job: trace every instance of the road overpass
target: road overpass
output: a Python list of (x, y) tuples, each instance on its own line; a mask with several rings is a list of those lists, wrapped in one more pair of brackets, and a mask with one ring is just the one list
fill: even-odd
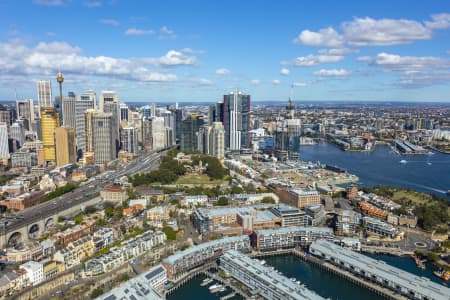
[(45, 233), (48, 227), (56, 223), (58, 218), (75, 214), (83, 210), (84, 208), (98, 204), (102, 201), (99, 195), (102, 188), (113, 183), (117, 179), (125, 175), (129, 175), (146, 172), (158, 166), (161, 154), (159, 153), (154, 153), (139, 158), (131, 162), (126, 167), (121, 167), (107, 177), (99, 175), (96, 180), (89, 183), (61, 196), (44, 203), (28, 208), (18, 213), (5, 216), (0, 219), (0, 249), (13, 245), (18, 242), (25, 241), (38, 237), (40, 234)]

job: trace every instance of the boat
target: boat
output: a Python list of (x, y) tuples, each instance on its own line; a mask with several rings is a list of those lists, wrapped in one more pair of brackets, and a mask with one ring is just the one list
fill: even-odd
[(405, 160), (401, 160), (400, 163), (402, 164), (406, 164), (408, 162)]
[(212, 282), (213, 280), (209, 278), (205, 278), (207, 279), (204, 279), (200, 285), (203, 286), (205, 286)]
[(446, 271), (443, 269), (441, 269), (437, 271), (432, 272), (435, 274), (433, 275), (435, 275), (443, 280), (447, 281), (450, 280), (450, 271)]
[(214, 284), (210, 286), (209, 289), (210, 290), (212, 290), (217, 289), (222, 287), (222, 285), (220, 284)]

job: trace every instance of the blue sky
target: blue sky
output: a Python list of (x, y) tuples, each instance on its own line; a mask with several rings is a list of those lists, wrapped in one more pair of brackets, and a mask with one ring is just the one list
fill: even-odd
[(56, 93), (55, 75), (59, 68), (65, 74), (64, 93), (71, 90), (78, 94), (90, 88), (99, 93), (103, 90), (116, 90), (123, 101), (216, 101), (224, 94), (236, 87), (252, 95), (253, 100), (287, 100), (292, 85), (295, 100), (373, 100), (450, 101), (450, 3), (445, 1), (233, 1), (40, 0), (0, 1), (0, 100), (13, 99), (15, 88), (19, 98), (36, 98), (36, 80), (51, 79)]

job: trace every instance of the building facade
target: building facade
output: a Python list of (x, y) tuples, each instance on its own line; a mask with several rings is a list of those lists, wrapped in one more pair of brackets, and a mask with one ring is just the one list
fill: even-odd
[(40, 107), (41, 121), (41, 130), (43, 147), (44, 155), (44, 160), (47, 162), (56, 162), (56, 151), (55, 138), (54, 134), (56, 128), (60, 126), (59, 114), (55, 108), (51, 107)]

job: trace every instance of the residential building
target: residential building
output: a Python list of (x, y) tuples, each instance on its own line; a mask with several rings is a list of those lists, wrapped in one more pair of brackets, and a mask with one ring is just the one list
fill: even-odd
[(129, 153), (137, 153), (138, 151), (137, 135), (137, 131), (135, 127), (126, 127), (122, 129), (121, 134), (121, 149)]
[(41, 107), (40, 111), (41, 115), (41, 130), (44, 155), (44, 160), (47, 162), (51, 162), (56, 163), (56, 151), (55, 138), (54, 133), (56, 128), (60, 126), (59, 114), (55, 108), (51, 107)]
[(128, 195), (125, 189), (120, 186), (116, 185), (111, 185), (113, 186), (107, 186), (103, 188), (100, 192), (100, 197), (105, 201), (109, 201), (117, 204), (122, 202), (128, 199)]
[(305, 190), (297, 188), (287, 188), (289, 189), (281, 188), (277, 188), (275, 192), (280, 198), (280, 202), (292, 206), (303, 209), (308, 205), (315, 204), (321, 204), (320, 193), (316, 190)]
[(168, 206), (157, 206), (147, 210), (146, 215), (147, 219), (151, 224), (154, 227), (159, 228), (163, 228), (165, 222), (166, 224), (170, 219), (170, 210)]
[(26, 276), (32, 286), (36, 286), (37, 285), (45, 280), (43, 269), (43, 265), (41, 263), (34, 261), (29, 261), (19, 266), (21, 267), (18, 268), (25, 270), (26, 274)]
[(10, 137), (16, 144), (18, 148), (21, 148), (23, 145), (25, 141), (25, 129), (22, 123), (23, 122), (14, 122), (10, 127)]
[(19, 263), (28, 261), (32, 260), (37, 261), (41, 259), (43, 255), (42, 248), (41, 244), (36, 241), (28, 241), (30, 242), (19, 243), (14, 247), (5, 249), (5, 255), (6, 261), (10, 262)]
[(343, 210), (339, 212), (338, 212), (335, 217), (335, 231), (336, 235), (347, 235), (351, 236), (355, 235), (357, 231), (359, 228), (361, 221), (361, 215), (351, 210)]
[(95, 251), (95, 247), (92, 236), (86, 236), (69, 243), (69, 245), (62, 249), (57, 251), (54, 255), (54, 260), (63, 264), (66, 269), (70, 268), (81, 263), (82, 260), (87, 257), (92, 255)]
[(163, 260), (163, 265), (167, 272), (168, 279), (172, 280), (176, 279), (193, 268), (203, 265), (214, 260), (228, 250), (237, 250), (243, 252), (250, 252), (250, 241), (247, 235), (241, 235), (239, 236), (227, 237), (200, 244), (174, 254)]
[(164, 118), (162, 117), (153, 117), (151, 120), (152, 140), (152, 149), (156, 150), (159, 149), (166, 147), (166, 131), (164, 125)]
[[(84, 93), (80, 94), (79, 99), (76, 100), (75, 105), (75, 130), (77, 145), (78, 157), (82, 157), (83, 154), (88, 151), (87, 146), (87, 127), (86, 118), (85, 114), (87, 110), (96, 108), (96, 95), (94, 91), (89, 91)], [(93, 135), (92, 128), (91, 128), (90, 134)], [(93, 152), (93, 144), (90, 151)], [(91, 142), (92, 145), (92, 139)]]
[(220, 122), (213, 122), (212, 128), (209, 135), (209, 147), (208, 154), (209, 154), (218, 158), (219, 159), (223, 159), (225, 154), (225, 129), (222, 123)]
[(305, 287), (305, 286), (282, 275), (268, 266), (263, 265), (260, 261), (251, 258), (235, 250), (228, 250), (220, 258), (220, 269), (235, 279), (240, 283), (244, 284), (253, 294), (259, 295), (262, 299), (275, 300), (279, 299), (294, 300), (314, 300), (325, 299)]
[(301, 227), (309, 226), (312, 218), (303, 211), (295, 207), (288, 206), (286, 205), (280, 204), (276, 206), (269, 209), (271, 212), (282, 220), (281, 225), (282, 227), (295, 226), (303, 226)]
[(270, 251), (280, 249), (287, 249), (297, 247), (307, 247), (314, 241), (319, 239), (334, 240), (334, 235), (332, 229), (321, 227), (305, 227), (294, 226), (290, 227), (287, 227), (265, 230), (254, 231), (251, 236), (251, 244), (253, 248), (259, 251)]
[(367, 232), (373, 233), (378, 235), (385, 236), (390, 238), (394, 238), (398, 233), (397, 229), (393, 226), (380, 220), (369, 217), (363, 217), (363, 224)]
[(162, 291), (164, 288), (164, 284), (167, 280), (166, 270), (160, 264), (153, 267), (146, 272), (134, 278), (129, 280), (117, 287), (97, 298), (99, 300), (111, 300), (115, 299), (128, 300), (162, 300), (166, 298), (162, 296)]
[(216, 111), (218, 118), (214, 121), (220, 121), (223, 123), (225, 130), (225, 146), (231, 150), (241, 150), (241, 148), (251, 148), (250, 121), (250, 95), (243, 94), (241, 91), (236, 90), (231, 93), (224, 95), (223, 102), (216, 106), (221, 111)]
[(416, 216), (402, 215), (400, 215), (398, 220), (400, 226), (405, 226), (409, 227), (414, 228), (417, 226), (417, 220), (418, 220)]

